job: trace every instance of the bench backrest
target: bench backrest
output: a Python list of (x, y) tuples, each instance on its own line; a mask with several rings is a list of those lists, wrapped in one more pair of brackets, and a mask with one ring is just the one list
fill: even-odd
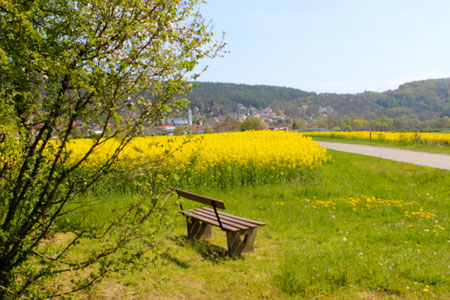
[(178, 195), (178, 196), (191, 200), (214, 207), (222, 209), (226, 209), (225, 208), (224, 202), (219, 200), (204, 196), (175, 188), (173, 189)]

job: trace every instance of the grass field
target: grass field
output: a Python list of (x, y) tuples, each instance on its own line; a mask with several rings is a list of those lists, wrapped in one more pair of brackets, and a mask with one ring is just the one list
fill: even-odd
[[(293, 298), (352, 299), (396, 298), (400, 299), (429, 298), (441, 299), (450, 298), (450, 269), (449, 225), (450, 172), (352, 154), (329, 151), (332, 157), (314, 177), (307, 181), (229, 189), (215, 189), (199, 188), (194, 191), (225, 201), (229, 213), (266, 222), (266, 226), (259, 229), (254, 252), (237, 259), (226, 257), (226, 234), (216, 229), (212, 240), (192, 242), (186, 239), (185, 220), (179, 215), (169, 235), (158, 245), (159, 254), (153, 265), (143, 264), (141, 268), (122, 274), (116, 274), (96, 284), (92, 290), (78, 294), (78, 298), (159, 299), (285, 299)], [(126, 201), (129, 195), (115, 195), (116, 201)], [(173, 200), (173, 214), (177, 215), (178, 208)]]

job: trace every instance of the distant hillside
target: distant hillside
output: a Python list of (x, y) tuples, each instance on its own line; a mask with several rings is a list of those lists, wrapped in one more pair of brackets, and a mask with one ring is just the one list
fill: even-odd
[(382, 93), (370, 92), (355, 94), (336, 94), (330, 93), (318, 94), (290, 88), (260, 85), (252, 85), (221, 83), (199, 83), (188, 96), (192, 106), (199, 107), (201, 111), (207, 111), (214, 115), (223, 116), (234, 111), (239, 103), (247, 107), (261, 108), (270, 105), (275, 109), (293, 117), (298, 113), (298, 106), (309, 105), (309, 114), (314, 115), (320, 106), (331, 106), (336, 117), (344, 117), (359, 118), (374, 120), (384, 115), (390, 118), (403, 118), (425, 120), (450, 116), (450, 78), (442, 79), (417, 81), (406, 83), (395, 90), (390, 90)]
[(302, 98), (314, 95), (316, 94), (292, 88), (261, 85), (251, 85), (239, 84), (203, 82), (193, 88), (188, 98), (193, 106), (199, 107), (202, 111), (207, 110), (215, 111), (218, 115), (224, 115), (234, 110), (238, 104), (242, 104), (247, 107), (261, 108), (266, 106), (295, 101)]

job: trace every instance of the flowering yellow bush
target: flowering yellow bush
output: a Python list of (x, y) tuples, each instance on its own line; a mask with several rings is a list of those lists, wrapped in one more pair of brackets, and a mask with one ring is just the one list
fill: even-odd
[(16, 140), (10, 140), (3, 143), (0, 143), (0, 170), (4, 168), (5, 164), (6, 165), (10, 167), (17, 163), (18, 159), (19, 158), (21, 154), (20, 145), (18, 141)]
[(356, 132), (311, 132), (307, 133), (308, 136), (327, 137), (331, 137), (351, 139), (366, 140), (384, 140), (397, 142), (416, 143), (438, 143), (446, 145), (450, 145), (450, 133), (429, 133), (407, 132), (378, 132), (374, 131), (370, 132), (365, 131), (363, 132)]
[[(322, 148), (310, 138), (293, 132), (253, 131), (241, 132), (199, 135), (191, 137), (183, 136), (163, 136), (135, 138), (122, 152), (119, 158), (124, 163), (141, 163), (166, 157), (166, 167), (171, 167), (186, 184), (218, 185), (222, 186), (258, 183), (277, 182), (295, 178), (307, 171), (321, 166), (327, 159), (326, 149)], [(116, 141), (108, 141), (95, 151), (89, 163), (95, 163), (100, 161), (115, 149)], [(84, 154), (92, 141), (87, 139), (73, 140), (68, 149), (76, 157)], [(167, 163), (167, 157), (170, 157), (170, 163)]]

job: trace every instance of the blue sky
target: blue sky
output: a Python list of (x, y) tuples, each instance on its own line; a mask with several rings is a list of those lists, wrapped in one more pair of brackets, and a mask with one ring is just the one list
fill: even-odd
[(292, 87), (308, 91), (322, 92), (353, 93), (365, 91), (383, 91), (397, 88), (399, 84), (410, 81), (424, 79), (450, 77), (450, 0), (370, 0), (277, 0), (210, 0), (200, 8), (206, 20), (211, 20), (218, 38), (224, 31), (229, 53), (223, 57), (208, 61), (209, 69), (200, 77), (200, 81), (262, 84)]

